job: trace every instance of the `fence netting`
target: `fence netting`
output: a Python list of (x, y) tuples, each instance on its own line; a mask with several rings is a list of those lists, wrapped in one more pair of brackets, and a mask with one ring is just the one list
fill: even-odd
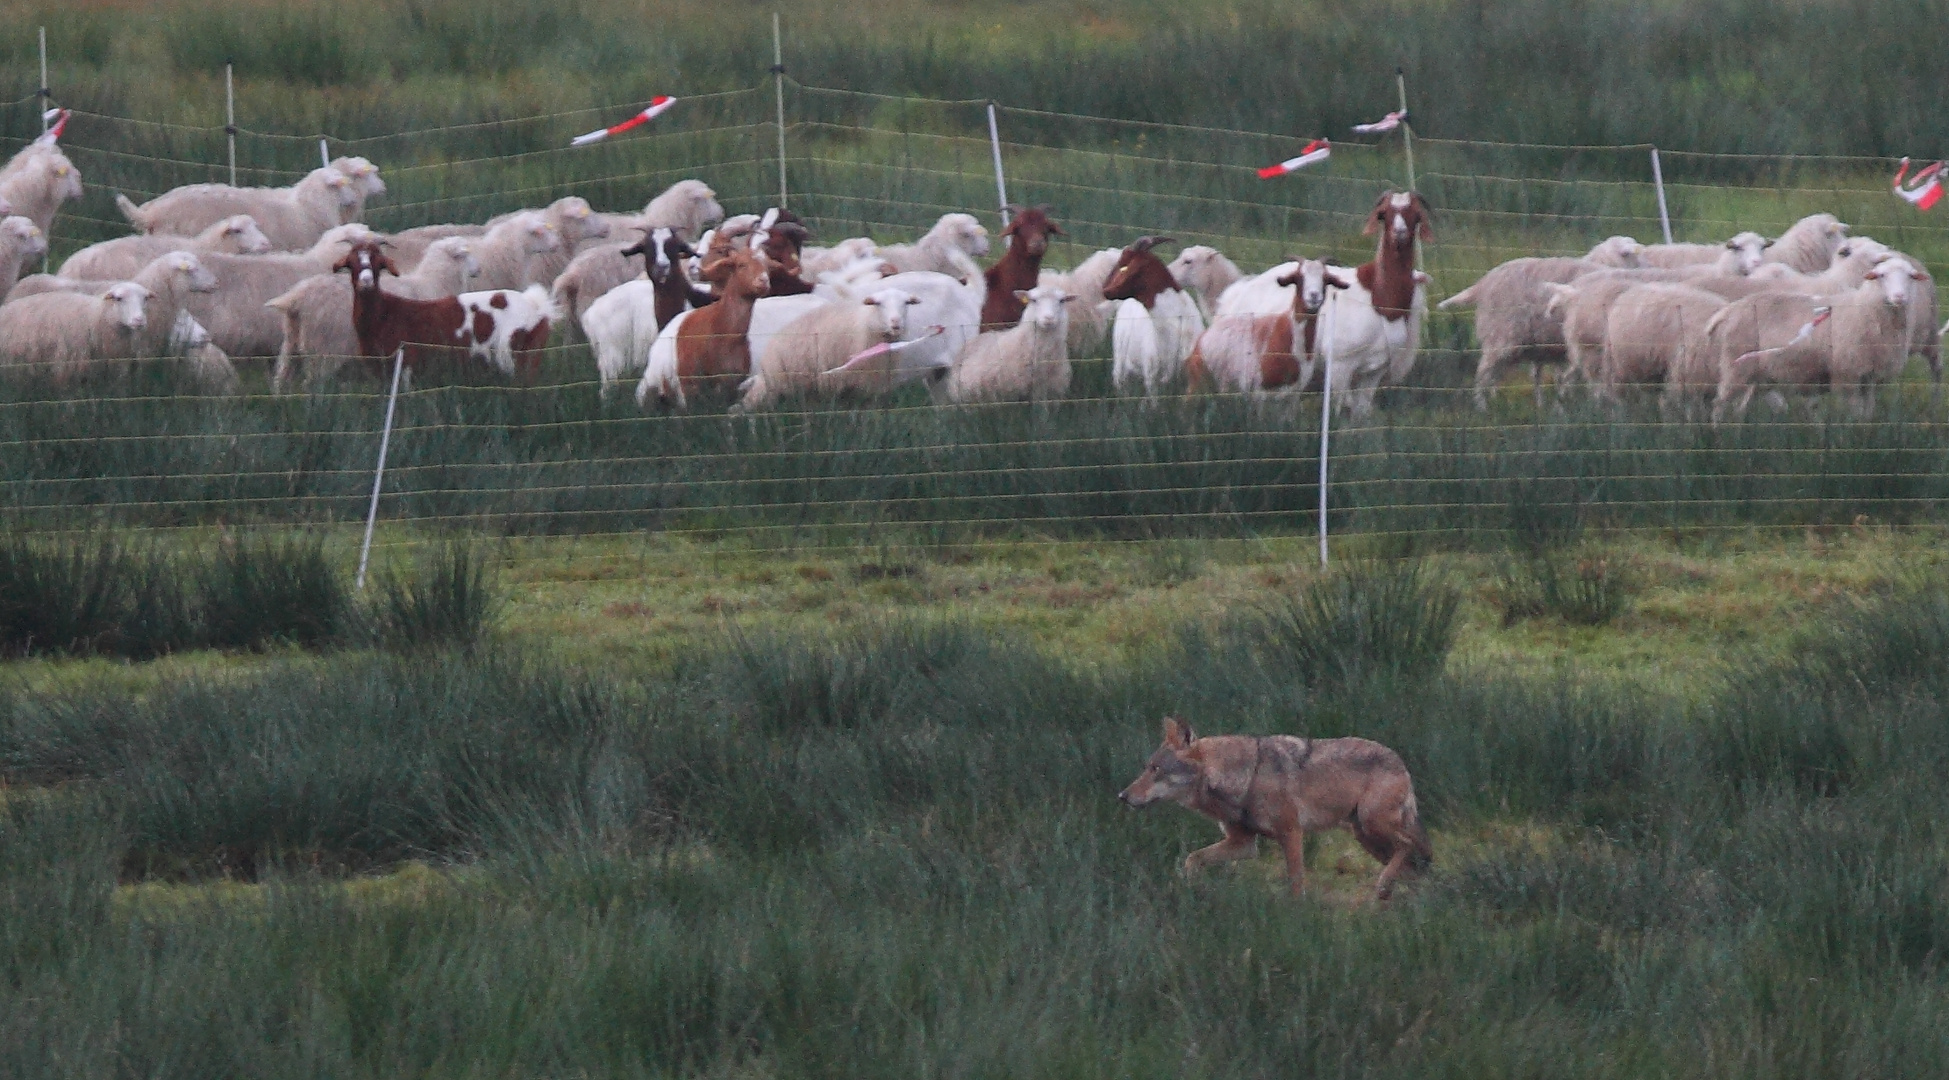
[[(1320, 399), (1123, 395), (1110, 383), (1108, 343), (1078, 358), (1070, 395), (1059, 401), (941, 408), (916, 386), (879, 404), (798, 404), (756, 415), (643, 411), (628, 392), (602, 396), (586, 346), (551, 348), (539, 384), (510, 386), (473, 373), (423, 381), (401, 398), (380, 515), (395, 538), (460, 528), (527, 536), (681, 533), (779, 545), (842, 545), (895, 536), (944, 545), (1004, 538), (1078, 539), (1258, 535), (1311, 528), (1318, 497)], [(1935, 524), (1949, 484), (1949, 438), (1919, 359), (1869, 417), (1796, 398), (1717, 426), (1644, 399), (1595, 405), (1580, 391), (1535, 405), (1524, 383), (1477, 409), (1470, 392), (1476, 358), (1469, 314), (1430, 312), (1413, 373), (1366, 418), (1335, 417), (1328, 505), (1333, 531), (1468, 540), (1504, 531), (1514, 507), (1545, 506), (1612, 529), (1717, 529), (1855, 522)], [(58, 388), (32, 379), (0, 388), (0, 503), (15, 526), (48, 529), (336, 524), (363, 517), (384, 409), (385, 381), (358, 373), (306, 394), (271, 395), (259, 361), (247, 361), (243, 393), (210, 397), (161, 365)], [(1146, 233), (1219, 248), (1250, 273), (1298, 253), (1360, 263), (1373, 253), (1359, 227), (1380, 190), (1406, 186), (1408, 163), (1400, 135), (1338, 139), (1328, 165), (1267, 182), (1255, 172), (1325, 132), (1227, 131), (1056, 114), (1002, 104), (995, 110), (1010, 201), (1050, 204), (1065, 229), (1044, 264), (1060, 268)], [(692, 99), (630, 136), (571, 150), (569, 137), (628, 116), (634, 105), (379, 135), (240, 131), (235, 140), (239, 183), (288, 184), (329, 155), (360, 154), (379, 165), (389, 190), (365, 215), (378, 230), (487, 217), (576, 194), (603, 210), (636, 210), (672, 181), (695, 175), (711, 184), (730, 213), (755, 212), (779, 202), (778, 129), (771, 84)], [(786, 196), (823, 242), (864, 233), (886, 241), (913, 239), (943, 213), (967, 210), (998, 227), (986, 102), (901, 98), (787, 84)], [(1611, 234), (1661, 239), (1649, 147), (1536, 146), (1415, 137), (1415, 182), (1435, 210), (1434, 238), (1422, 247), (1436, 302), (1509, 257), (1579, 253)], [(1747, 228), (1770, 235), (1819, 210), (1927, 262), (1945, 248), (1942, 226), (1888, 194), (1891, 160), (1663, 152), (1664, 188), (1676, 240), (1717, 240)], [(144, 199), (181, 184), (229, 179), (223, 126), (189, 127), (77, 112), (63, 144), (85, 179), (87, 196), (56, 219), (54, 258), (126, 230), (112, 195)], [(9, 153), (34, 134), (22, 104), (0, 136)]]

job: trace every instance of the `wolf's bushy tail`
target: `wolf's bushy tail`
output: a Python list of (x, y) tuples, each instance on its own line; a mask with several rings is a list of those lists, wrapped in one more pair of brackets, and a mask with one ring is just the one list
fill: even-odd
[(1404, 801), (1402, 808), (1403, 824), (1415, 848), (1409, 860), (1410, 866), (1417, 871), (1424, 871), (1431, 867), (1434, 860), (1434, 853), (1418, 813), (1418, 803), (1411, 791)]

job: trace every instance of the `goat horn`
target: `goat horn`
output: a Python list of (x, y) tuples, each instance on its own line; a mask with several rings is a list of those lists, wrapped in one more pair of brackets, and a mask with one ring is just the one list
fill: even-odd
[(1174, 238), (1166, 236), (1146, 235), (1138, 238), (1132, 245), (1133, 249), (1140, 252), (1148, 252), (1156, 245), (1175, 242)]

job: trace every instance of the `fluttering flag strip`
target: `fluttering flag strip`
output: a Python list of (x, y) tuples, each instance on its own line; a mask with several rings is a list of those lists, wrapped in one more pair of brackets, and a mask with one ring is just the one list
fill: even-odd
[(604, 140), (610, 136), (622, 133), (647, 122), (666, 111), (676, 102), (676, 98), (667, 95), (654, 98), (648, 107), (629, 119), (613, 126), (576, 137), (571, 142), (571, 146), (583, 146)]
[(1269, 179), (1289, 173), (1324, 160), (1330, 157), (1331, 149), (1329, 142), (1324, 139), (1316, 139), (1306, 145), (1301, 154), (1282, 162), (1259, 169), (1258, 174), (1261, 179)]
[(65, 127), (71, 116), (71, 111), (67, 109), (57, 108), (47, 110), (44, 114), (43, 120), (53, 120), (52, 125), (40, 136), (35, 140), (37, 145), (54, 145), (64, 132)]
[(1735, 363), (1744, 363), (1764, 356), (1783, 352), (1805, 342), (1810, 339), (1816, 327), (1828, 320), (1833, 312), (1831, 306), (1815, 307), (1813, 318), (1801, 326), (1795, 336), (1784, 345), (1744, 353), (1735, 359)]
[(1353, 126), (1352, 130), (1357, 133), (1370, 134), (1387, 132), (1395, 129), (1408, 119), (1408, 113), (1405, 109), (1389, 113), (1379, 121)]
[(1928, 210), (1942, 198), (1945, 162), (1940, 161), (1919, 170), (1914, 177), (1904, 182), (1911, 160), (1904, 156), (1892, 184), (1893, 193), (1922, 211)]
[(899, 352), (921, 342), (945, 332), (945, 325), (932, 325), (921, 336), (913, 339), (895, 342), (882, 342), (852, 355), (844, 365), (821, 373), (821, 377), (852, 370), (881, 356)]

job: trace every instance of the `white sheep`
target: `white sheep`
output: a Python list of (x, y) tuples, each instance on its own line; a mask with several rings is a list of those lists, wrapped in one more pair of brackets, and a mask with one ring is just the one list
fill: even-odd
[(1619, 403), (1626, 386), (1657, 386), (1667, 388), (1667, 400), (1675, 403), (1684, 391), (1671, 388), (1698, 384), (1700, 372), (1710, 367), (1705, 329), (1709, 321), (1727, 302), (1721, 296), (1677, 282), (1656, 282), (1637, 285), (1621, 293), (1608, 309), (1604, 349), (1585, 370), (1594, 398)]
[(1067, 305), (1076, 298), (1055, 288), (1041, 286), (1016, 293), (1026, 308), (1016, 327), (977, 335), (939, 380), (938, 396), (951, 403), (964, 403), (1015, 400), (1043, 400), (1061, 397), (1068, 391), (1072, 371), (1067, 352)]
[(100, 242), (77, 251), (61, 264), (58, 273), (67, 278), (119, 280), (127, 279), (160, 256), (172, 252), (243, 254), (261, 254), (271, 250), (271, 243), (249, 215), (234, 215), (218, 221), (194, 236), (179, 236), (171, 234), (138, 234)]
[(187, 310), (179, 311), (169, 335), (167, 346), (169, 357), (183, 360), (201, 388), (208, 392), (223, 394), (234, 394), (240, 387), (240, 377), (227, 356), (214, 345), (208, 332)]
[(209, 253), (198, 257), (218, 278), (217, 292), (191, 298), (192, 315), (207, 328), (214, 343), (231, 357), (273, 357), (280, 351), (284, 335), (283, 315), (265, 304), (311, 276), (327, 273), (354, 241), (373, 236), (363, 224), (353, 223), (328, 229), (310, 249), (301, 253), (276, 252), (259, 255), (228, 255)]
[(521, 212), (494, 226), (483, 236), (470, 242), (472, 252), (479, 265), (477, 288), (484, 290), (503, 289), (521, 290), (532, 284), (539, 284), (546, 288), (554, 281), (560, 264), (555, 260), (566, 247), (563, 237), (542, 212)]
[(1817, 213), (1802, 218), (1768, 245), (1763, 258), (1764, 263), (1779, 265), (1804, 274), (1818, 274), (1828, 268), (1838, 250), (1847, 240), (1849, 226), (1828, 213)]
[(58, 386), (93, 373), (98, 358), (119, 358), (130, 354), (132, 337), (148, 325), (143, 303), (148, 299), (147, 290), (131, 281), (115, 284), (101, 294), (51, 291), (0, 306), (0, 366), (17, 375), (50, 377)]
[(772, 341), (744, 385), (738, 409), (742, 411), (766, 407), (787, 397), (824, 396), (883, 396), (918, 374), (902, 368), (902, 352), (882, 350), (853, 364), (852, 359), (878, 345), (903, 342), (927, 330), (909, 323), (909, 308), (922, 304), (922, 299), (896, 288), (881, 288), (859, 299), (819, 305), (785, 327)]
[(990, 249), (988, 232), (973, 215), (965, 213), (945, 213), (916, 243), (880, 246), (875, 253), (893, 266), (896, 272), (931, 271), (955, 277), (980, 276), (982, 270), (973, 260), (987, 255)]
[[(165, 355), (169, 333), (181, 314), (187, 314), (191, 295), (215, 292), (219, 282), (194, 253), (170, 251), (156, 258), (128, 279), (145, 289), (146, 325), (128, 338), (126, 353), (120, 355), (100, 354), (95, 359), (144, 359)], [(48, 293), (69, 292), (102, 295), (118, 282), (114, 280), (85, 280), (42, 274), (22, 279), (7, 297), (10, 302)]]
[[(576, 253), (610, 237), (613, 230), (608, 217), (594, 212), (584, 198), (569, 196), (554, 201), (546, 208), (522, 210), (496, 216), (489, 221), (482, 234), (523, 213), (541, 215), (556, 232), (563, 246), (538, 261), (534, 270), (537, 282), (552, 283)], [(401, 246), (397, 238), (389, 238), (394, 246), (388, 253), (402, 270), (410, 269), (399, 257)]]
[(1568, 283), (1543, 282), (1541, 286), (1547, 297), (1544, 317), (1560, 327), (1564, 351), (1564, 369), (1558, 379), (1559, 397), (1577, 380), (1586, 378), (1599, 361), (1608, 330), (1609, 308), (1621, 294), (1641, 284), (1684, 280), (1682, 272), (1668, 269), (1642, 268), (1634, 270), (1597, 270), (1580, 274)]
[[(610, 228), (612, 236), (634, 235), (648, 229), (663, 227), (674, 228), (684, 240), (700, 245), (702, 235), (714, 223), (724, 218), (724, 211), (711, 188), (699, 179), (684, 179), (676, 182), (648, 202), (641, 214), (606, 213), (599, 216)], [(589, 296), (591, 301), (601, 293)]]
[(1630, 237), (1613, 236), (1595, 246), (1582, 257), (1525, 257), (1507, 261), (1485, 273), (1476, 283), (1439, 303), (1441, 311), (1470, 306), (1476, 307), (1475, 332), (1481, 351), (1475, 379), (1475, 403), (1486, 410), (1489, 393), (1512, 365), (1529, 363), (1537, 405), (1542, 405), (1542, 368), (1567, 362), (1562, 319), (1550, 311), (1548, 285), (1569, 283), (1584, 275), (1619, 266), (1634, 267), (1643, 246)]
[(1038, 273), (1037, 285), (1061, 290), (1077, 297), (1069, 309), (1068, 353), (1072, 358), (1096, 354), (1109, 335), (1111, 320), (1103, 290), (1123, 253), (1120, 248), (1107, 248), (1095, 252), (1068, 271), (1043, 270)]
[(807, 246), (800, 252), (801, 275), (806, 281), (820, 282), (827, 274), (843, 273), (850, 267), (873, 256), (878, 247), (869, 237), (852, 237), (827, 247)]
[(334, 167), (320, 167), (292, 186), (279, 188), (237, 187), (220, 184), (200, 184), (178, 187), (138, 206), (123, 194), (116, 194), (117, 207), (142, 232), (193, 236), (218, 221), (237, 214), (249, 214), (277, 250), (305, 251), (329, 230), (345, 223), (344, 216), (362, 205), (361, 185)]
[(13, 215), (0, 220), (0, 297), (13, 287), (24, 267), (47, 252), (48, 246), (45, 232), (25, 216)]
[(50, 233), (52, 221), (62, 203), (82, 198), (83, 188), (80, 173), (66, 156), (53, 146), (29, 147), (16, 155), (4, 171), (0, 171), (0, 201), (11, 207), (9, 213), (27, 218), (45, 235)]
[(1723, 276), (1747, 276), (1761, 264), (1766, 249), (1773, 242), (1753, 232), (1744, 231), (1719, 244), (1678, 243), (1645, 245), (1639, 254), (1639, 266), (1645, 268), (1682, 270), (1687, 272)]
[(329, 167), (336, 169), (353, 183), (356, 199), (351, 205), (341, 208), (340, 220), (335, 224), (348, 224), (362, 220), (366, 201), (384, 194), (387, 190), (376, 166), (364, 157), (356, 156), (342, 156), (329, 162)]
[(1189, 292), (1197, 303), (1201, 316), (1208, 321), (1214, 316), (1218, 298), (1244, 276), (1235, 263), (1212, 246), (1194, 245), (1182, 249), (1168, 267), (1179, 286)]
[[(1717, 423), (1730, 409), (1743, 416), (1758, 385), (1769, 384), (1813, 394), (1830, 387), (1858, 419), (1871, 418), (1877, 386), (1898, 376), (1909, 354), (1909, 323), (1913, 284), (1922, 272), (1899, 256), (1878, 263), (1858, 288), (1824, 298), (1785, 294), (1763, 294), (1728, 305), (1715, 320), (1764, 319), (1767, 346), (1722, 359), (1721, 378), (1712, 416)], [(1717, 336), (1717, 324), (1709, 328)]]
[[(304, 365), (308, 385), (332, 377), (347, 359), (359, 356), (359, 345), (353, 322), (353, 287), (348, 275), (325, 272), (308, 277), (264, 304), (283, 319), (282, 341), (273, 370), (272, 391), (279, 394), (288, 388), (300, 362)], [(415, 299), (432, 299), (466, 292), (479, 276), (480, 266), (469, 240), (455, 237), (433, 242), (412, 271), (382, 280), (381, 289), (390, 294)]]

